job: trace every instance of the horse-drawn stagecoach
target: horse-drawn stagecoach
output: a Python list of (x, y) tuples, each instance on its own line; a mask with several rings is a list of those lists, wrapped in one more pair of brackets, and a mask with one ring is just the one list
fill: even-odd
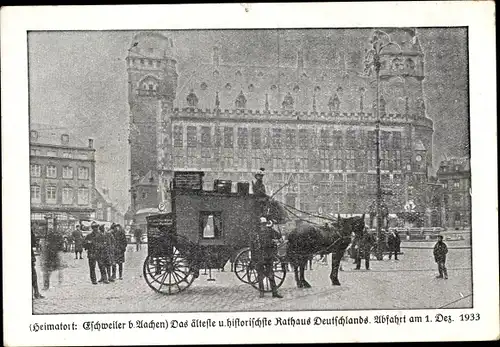
[[(144, 263), (143, 272), (145, 280), (152, 289), (163, 294), (175, 294), (187, 289), (198, 276), (201, 269), (221, 269), (230, 259), (234, 266), (234, 271), (238, 279), (258, 289), (256, 265), (251, 253), (250, 245), (258, 231), (260, 220), (263, 214), (278, 223), (284, 222), (283, 213), (277, 203), (271, 199), (249, 194), (248, 187), (235, 193), (228, 189), (203, 190), (203, 172), (175, 172), (171, 193), (171, 202), (172, 212), (147, 217), (148, 227), (148, 255)], [(332, 254), (332, 270), (330, 278), (333, 285), (339, 285), (338, 272), (340, 261), (351, 239), (351, 233), (362, 234), (365, 228), (364, 217), (339, 218), (329, 227), (319, 228), (309, 225), (296, 228), (288, 235), (288, 247), (286, 254), (278, 248), (273, 258), (274, 279), (278, 288), (283, 284), (287, 271), (287, 261), (293, 266), (297, 287), (311, 287), (304, 277), (304, 270), (307, 260), (316, 254)], [(264, 282), (264, 291), (272, 291), (268, 277)]]
[[(160, 293), (169, 295), (178, 293), (188, 288), (199, 275), (200, 270), (222, 269), (229, 260), (233, 262), (235, 275), (243, 282), (258, 288), (257, 275), (251, 256), (250, 245), (251, 239), (259, 226), (262, 208), (262, 203), (257, 196), (242, 191), (235, 193), (227, 190), (206, 191), (202, 189), (202, 173), (190, 172), (188, 173), (179, 173), (174, 179), (171, 195), (172, 212), (147, 217), (148, 229), (148, 254), (143, 267), (143, 275), (150, 288)], [(277, 254), (274, 263), (274, 271), (275, 281), (279, 288), (284, 281), (286, 274), (286, 266)], [(269, 283), (265, 282), (265, 291), (271, 291)]]

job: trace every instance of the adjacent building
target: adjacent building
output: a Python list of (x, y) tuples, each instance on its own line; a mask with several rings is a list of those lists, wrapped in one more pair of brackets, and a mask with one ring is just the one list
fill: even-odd
[[(291, 183), (273, 197), (302, 211), (324, 214), (355, 214), (367, 212), (375, 199), (376, 187), (376, 114), (377, 103), (374, 77), (363, 75), (363, 54), (372, 30), (331, 30), (275, 31), (278, 50), (255, 52), (246, 41), (218, 43), (208, 56), (199, 55), (197, 64), (177, 61), (173, 38), (150, 32), (138, 34), (133, 40), (127, 60), (129, 83), (131, 169), (131, 203), (133, 211), (156, 207), (161, 200), (168, 202), (168, 191), (173, 172), (179, 170), (201, 170), (205, 172), (206, 189), (211, 189), (216, 178), (235, 181), (252, 181), (254, 172), (262, 167), (266, 169), (265, 183), (271, 196), (287, 182)], [(432, 161), (432, 145), (433, 123), (426, 111), (423, 91), (424, 71), (424, 56), (416, 30), (409, 28), (389, 28), (382, 30), (393, 43), (381, 56), (380, 86), (381, 142), (381, 176), (384, 195), (390, 213), (402, 212), (409, 199), (426, 199), (408, 191), (408, 186), (425, 184)], [(260, 35), (272, 35), (268, 30)], [(252, 55), (255, 59), (246, 59), (246, 55)]]
[(454, 229), (470, 228), (471, 224), (471, 197), (470, 193), (471, 185), (471, 180), (470, 159), (465, 157), (445, 159), (440, 164), (437, 174), (437, 178), (443, 187), (445, 215), (444, 225), (449, 228)]
[(124, 225), (124, 215), (118, 209), (116, 204), (112, 202), (109, 196), (109, 190), (106, 188), (99, 189), (96, 187), (94, 197), (95, 195), (95, 201), (92, 203), (95, 208), (95, 219), (103, 221), (113, 222), (119, 224)]
[(93, 218), (95, 211), (93, 204), (95, 188), (95, 151), (92, 138), (84, 143), (66, 133), (54, 132), (51, 126), (40, 126), (31, 123), (30, 136), (30, 162), (31, 214), (32, 224), (42, 227), (45, 223), (45, 216), (52, 213), (57, 219), (57, 225), (64, 230), (73, 225), (81, 218)]

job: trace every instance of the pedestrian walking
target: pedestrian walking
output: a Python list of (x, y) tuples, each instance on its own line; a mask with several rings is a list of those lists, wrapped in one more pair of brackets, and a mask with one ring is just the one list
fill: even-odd
[(439, 275), (435, 277), (437, 278), (441, 278), (448, 279), (448, 275), (447, 270), (445, 265), (446, 261), (446, 256), (448, 252), (448, 250), (447, 246), (443, 241), (443, 236), (439, 235), (438, 240), (434, 247), (433, 252), (435, 261), (438, 265), (438, 269)]
[(115, 241), (115, 264), (112, 269), (112, 274), (113, 278), (116, 278), (116, 269), (118, 266), (118, 275), (119, 275), (118, 279), (121, 280), (123, 279), (123, 264), (125, 261), (125, 254), (127, 246), (127, 239), (124, 231), (120, 224), (116, 224), (113, 229), (113, 234)]
[(45, 240), (42, 246), (42, 261), (43, 283), (43, 290), (48, 290), (50, 286), (50, 278), (53, 271), (58, 271), (58, 277), (59, 283), (62, 283), (62, 264), (60, 256), (60, 252), (63, 251), (64, 244), (63, 237), (57, 230), (53, 230), (48, 232)]
[(355, 270), (360, 270), (361, 266), (361, 259), (365, 258), (365, 266), (366, 270), (370, 270), (370, 255), (372, 247), (375, 243), (375, 239), (371, 232), (368, 230), (355, 242), (356, 258), (356, 266)]
[(104, 269), (99, 265), (99, 261), (100, 251), (102, 247), (102, 236), (99, 231), (99, 226), (94, 220), (91, 225), (92, 232), (86, 236), (84, 243), (84, 247), (87, 251), (87, 256), (89, 265), (90, 277), (92, 284), (97, 284), (96, 271), (95, 273), (96, 264), (98, 265), (101, 275), (101, 281), (107, 283), (107, 278), (105, 282), (106, 274)]
[(79, 255), (79, 259), (83, 259), (82, 255), (83, 251), (83, 244), (84, 240), (82, 232), (80, 228), (80, 225), (76, 225), (76, 227), (72, 234), (74, 245), (75, 259), (78, 259), (78, 255)]
[(37, 240), (32, 227), (31, 230), (31, 256), (32, 268), (31, 266), (32, 274), (32, 290), (34, 299), (41, 299), (45, 297), (41, 295), (39, 291), (37, 278), (36, 267), (35, 262), (36, 264), (36, 257), (34, 251), (32, 249), (37, 247)]
[(136, 226), (134, 230), (134, 235), (136, 243), (136, 252), (138, 252), (141, 248), (142, 230), (142, 229)]
[(400, 251), (400, 247), (401, 241), (398, 230), (396, 229), (392, 229), (392, 230), (388, 236), (387, 242), (389, 254), (389, 259), (393, 258), (392, 257), (392, 253), (394, 253), (395, 260), (398, 260), (398, 254)]
[(274, 278), (273, 261), (276, 251), (276, 245), (274, 240), (280, 239), (280, 235), (271, 226), (267, 224), (267, 220), (265, 217), (261, 217), (259, 227), (251, 242), (252, 255), (252, 259), (255, 263), (257, 272), (258, 285), (260, 293), (260, 297), (264, 297), (264, 279), (267, 277), (270, 284), (273, 298), (283, 298), (278, 292), (276, 283)]

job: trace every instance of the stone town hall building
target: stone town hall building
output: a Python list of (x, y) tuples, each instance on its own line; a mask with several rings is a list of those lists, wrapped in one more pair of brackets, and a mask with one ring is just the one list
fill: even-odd
[[(178, 69), (174, 38), (151, 32), (139, 33), (134, 39), (127, 59), (129, 83), (132, 206), (135, 211), (155, 207), (165, 195), (159, 193), (158, 180), (169, 181), (176, 170), (205, 170), (205, 185), (210, 190), (214, 179), (229, 179), (234, 181), (252, 181), (254, 172), (263, 166), (266, 170), (265, 182), (269, 193), (273, 193), (293, 175), (291, 184), (277, 194), (276, 198), (299, 209), (315, 213), (365, 213), (374, 200), (376, 185), (375, 164), (376, 85), (373, 78), (362, 75), (364, 50), (367, 46), (371, 30), (337, 30), (326, 30), (320, 35), (302, 31), (275, 31), (282, 48), (270, 64), (238, 64), (226, 62), (236, 60), (222, 54), (224, 44), (235, 45), (232, 41), (213, 46), (212, 55), (197, 57), (205, 62)], [(398, 46), (383, 51), (380, 78), (382, 189), (396, 193), (384, 197), (392, 214), (401, 211), (408, 199), (407, 186), (425, 182), (432, 160), (433, 123), (426, 113), (423, 91), (424, 57), (415, 28), (390, 28), (384, 30)], [(240, 59), (252, 51), (252, 45), (239, 41)], [(419, 196), (410, 196), (419, 208)]]

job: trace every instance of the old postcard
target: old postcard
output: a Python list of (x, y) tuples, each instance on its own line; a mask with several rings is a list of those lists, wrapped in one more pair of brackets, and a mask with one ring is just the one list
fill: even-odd
[(497, 185), (494, 4), (487, 2), (408, 3), (234, 4), (218, 5), (4, 8), (2, 12), (2, 145), (5, 345), (183, 344), (493, 340), (499, 337)]

